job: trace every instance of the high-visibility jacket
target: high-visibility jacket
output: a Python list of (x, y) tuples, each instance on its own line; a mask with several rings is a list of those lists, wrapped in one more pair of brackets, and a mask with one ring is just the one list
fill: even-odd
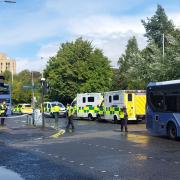
[(57, 105), (53, 106), (51, 109), (51, 113), (58, 112), (60, 111), (60, 107)]
[(8, 107), (4, 104), (0, 104), (0, 115), (5, 115), (7, 108)]
[(122, 109), (120, 112), (120, 119), (124, 119), (124, 111)]
[(68, 110), (68, 117), (73, 116), (75, 112), (75, 108), (74, 108), (70, 106)]

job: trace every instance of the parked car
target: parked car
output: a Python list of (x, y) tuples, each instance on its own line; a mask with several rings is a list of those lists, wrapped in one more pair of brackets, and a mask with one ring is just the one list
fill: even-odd
[(67, 111), (65, 107), (62, 103), (55, 101), (53, 102), (44, 102), (44, 111), (45, 115), (47, 115), (53, 117), (54, 117), (53, 112), (52, 114), (51, 108), (55, 106), (56, 105), (58, 105), (60, 107), (59, 116), (64, 117), (66, 116)]
[(32, 104), (19, 104), (13, 107), (15, 108), (12, 108), (12, 112), (15, 114), (32, 114), (33, 113), (33, 109), (31, 105)]

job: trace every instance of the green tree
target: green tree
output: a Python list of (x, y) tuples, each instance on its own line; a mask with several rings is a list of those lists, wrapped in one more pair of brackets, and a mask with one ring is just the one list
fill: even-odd
[[(120, 57), (118, 62), (119, 66), (119, 76), (120, 88), (123, 89), (133, 88), (133, 87), (135, 84), (133, 82), (133, 80), (131, 76), (132, 72), (134, 75), (134, 71), (136, 71), (136, 66), (134, 65), (138, 63), (137, 62), (141, 60), (140, 55), (141, 57), (138, 47), (136, 38), (134, 36), (128, 40), (128, 43), (124, 54)], [(133, 86), (132, 83), (134, 84)]]
[(152, 41), (152, 40), (159, 46), (157, 47), (162, 47), (162, 35), (165, 34), (165, 45), (167, 42), (167, 36), (171, 34), (174, 30), (174, 26), (171, 20), (168, 20), (168, 18), (166, 14), (164, 9), (160, 6), (162, 5), (158, 5), (156, 10), (155, 15), (150, 18), (147, 18), (147, 22), (144, 20), (142, 20), (142, 24), (144, 25), (146, 31), (145, 35), (148, 39), (148, 40)]
[(45, 75), (49, 84), (51, 89), (50, 92), (50, 98), (54, 100), (60, 100), (63, 102), (71, 101), (75, 97), (77, 93), (90, 92), (102, 92), (107, 91), (111, 87), (112, 75), (112, 71), (110, 67), (110, 63), (108, 59), (103, 54), (101, 50), (97, 49), (92, 46), (91, 42), (81, 39), (83, 38), (79, 38), (72, 42), (67, 42), (62, 44), (56, 56), (52, 57), (49, 61), (45, 70)]

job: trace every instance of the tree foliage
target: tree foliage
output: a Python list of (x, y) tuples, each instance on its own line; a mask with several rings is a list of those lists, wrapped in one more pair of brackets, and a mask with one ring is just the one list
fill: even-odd
[[(155, 15), (150, 18), (147, 18), (147, 23), (143, 20), (142, 22), (144, 26), (146, 31), (145, 35), (148, 39), (148, 44), (143, 50), (139, 51), (135, 37), (130, 38), (127, 45), (125, 53), (119, 58), (119, 76), (115, 78), (120, 80), (120, 89), (144, 89), (149, 82), (154, 81), (162, 81), (175, 79), (179, 79), (180, 77), (180, 31), (174, 27), (173, 23), (168, 18), (163, 8), (159, 4)], [(165, 37), (165, 52), (164, 57), (162, 50), (162, 33)]]
[(71, 101), (75, 97), (77, 93), (90, 92), (103, 92), (109, 90), (111, 85), (112, 77), (112, 71), (110, 67), (110, 63), (108, 59), (104, 56), (102, 51), (98, 49), (92, 47), (92, 43), (81, 38), (77, 38), (74, 42), (67, 42), (62, 44), (56, 56), (52, 57), (49, 61), (47, 66), (45, 70), (45, 75), (50, 86), (50, 98), (54, 100), (61, 100), (62, 102), (67, 101)]

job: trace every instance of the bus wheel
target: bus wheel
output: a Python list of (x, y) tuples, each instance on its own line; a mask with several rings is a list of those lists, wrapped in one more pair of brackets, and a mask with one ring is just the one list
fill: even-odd
[(93, 121), (94, 120), (92, 114), (88, 114), (88, 120)]
[(169, 138), (175, 140), (177, 137), (177, 131), (176, 127), (174, 123), (169, 123), (167, 127), (167, 133)]

